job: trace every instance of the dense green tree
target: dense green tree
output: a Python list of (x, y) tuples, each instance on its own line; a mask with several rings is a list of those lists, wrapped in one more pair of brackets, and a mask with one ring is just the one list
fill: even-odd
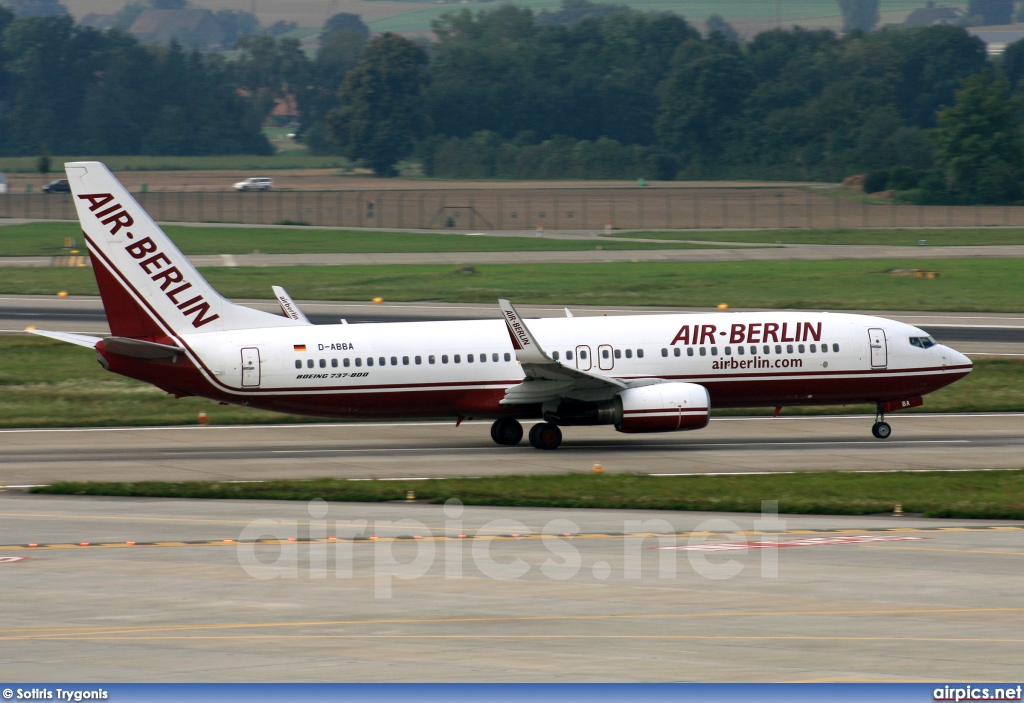
[(355, 33), (367, 40), (370, 35), (370, 31), (359, 15), (351, 13), (337, 13), (328, 18), (323, 26), (319, 37), (319, 41), (322, 46), (325, 43), (335, 34), (341, 32)]
[(879, 20), (878, 8), (879, 4), (878, 0), (837, 0), (843, 17), (843, 32), (849, 32), (854, 30), (869, 31), (877, 25)]
[(725, 20), (720, 14), (714, 13), (707, 18), (706, 23), (706, 29), (709, 37), (717, 33), (725, 40), (735, 42), (740, 40), (739, 34), (732, 25)]
[(426, 106), (423, 93), (428, 79), (426, 68), (428, 61), (426, 52), (417, 44), (392, 33), (383, 33), (369, 43), (358, 65), (348, 75), (339, 93), (339, 107), (327, 114), (327, 126), (332, 138), (350, 158), (365, 160), (379, 177), (393, 175), (396, 162), (411, 153), (417, 140), (428, 134)]
[(220, 10), (215, 13), (215, 17), (225, 34), (224, 45), (229, 47), (234, 46), (236, 42), (244, 36), (256, 34), (260, 27), (258, 18), (250, 12), (237, 10)]
[(999, 64), (999, 68), (1009, 81), (1013, 89), (1018, 92), (1024, 89), (1024, 83), (1021, 82), (1024, 77), (1024, 40), (1019, 40), (1009, 45), (1008, 45), (1000, 57)]
[(601, 18), (618, 11), (629, 11), (629, 5), (623, 5), (600, 3), (593, 3), (588, 0), (562, 0), (560, 10), (552, 11), (544, 10), (537, 15), (537, 24), (542, 26), (549, 25), (556, 25), (569, 26), (588, 18)]
[(956, 104), (940, 111), (935, 136), (935, 160), (937, 167), (945, 178), (948, 191), (966, 202), (996, 203), (1021, 199), (1024, 176), (1024, 137), (1021, 120), (1024, 98), (1009, 95), (1010, 86), (1006, 78), (986, 71), (968, 79), (956, 96)]

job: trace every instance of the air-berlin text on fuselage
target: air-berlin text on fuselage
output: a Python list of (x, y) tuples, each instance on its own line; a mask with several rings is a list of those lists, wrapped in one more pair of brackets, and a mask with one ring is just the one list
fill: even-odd
[(728, 331), (717, 329), (716, 325), (698, 324), (682, 326), (670, 344), (696, 345), (722, 343), (726, 342), (732, 344), (779, 342), (821, 341), (822, 323), (798, 322), (734, 323)]
[[(193, 286), (185, 280), (182, 273), (163, 252), (158, 251), (157, 246), (149, 236), (136, 242), (126, 245), (125, 249), (131, 257), (137, 261), (143, 272), (156, 282), (160, 282), (160, 287), (168, 299), (186, 316), (193, 315), (191, 322), (193, 327), (198, 328), (219, 318), (218, 314), (206, 316), (211, 307), (201, 294), (182, 301), (178, 298)], [(117, 235), (120, 230), (125, 229), (125, 236), (130, 240), (134, 238), (134, 234), (126, 229), (134, 224), (134, 219), (114, 198), (109, 192), (99, 194), (83, 194), (76, 197), (90, 202), (89, 210), (99, 219), (102, 224), (110, 227), (109, 231), (110, 235)]]

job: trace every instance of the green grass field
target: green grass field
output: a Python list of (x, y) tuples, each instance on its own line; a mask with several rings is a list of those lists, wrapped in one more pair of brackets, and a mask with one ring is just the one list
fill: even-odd
[(927, 241), (927, 246), (1004, 245), (1024, 245), (1024, 228), (1001, 229), (980, 228), (974, 229), (841, 229), (736, 231), (668, 232), (629, 232), (610, 235), (619, 238), (654, 239), (674, 241), (738, 242), (772, 244), (847, 245), (875, 246), (879, 245), (918, 246), (921, 239)]
[[(167, 171), (190, 170), (260, 170), (327, 169), (351, 169), (352, 162), (340, 156), (312, 156), (305, 153), (285, 152), (270, 156), (248, 155), (200, 156), (94, 156), (76, 155), (51, 157), (51, 164), (58, 165), (71, 161), (102, 161), (113, 171)], [(0, 157), (0, 172), (11, 173), (35, 173), (37, 169), (37, 156)], [(63, 177), (55, 172), (54, 177)]]
[(777, 500), (779, 513), (860, 515), (892, 512), (896, 504), (901, 504), (904, 511), (934, 517), (1024, 520), (1024, 470), (1005, 471), (857, 473), (849, 472), (814, 472), (766, 475), (654, 477), (634, 474), (525, 476), (407, 481), (352, 481), (328, 479), (235, 483), (201, 482), (80, 483), (64, 482), (31, 490), (36, 493), (79, 495), (136, 496), (218, 499), (308, 500), (319, 498), (331, 501), (372, 502), (403, 500), (407, 490), (415, 491), (417, 499), (439, 504), (454, 498), (466, 504), (568, 508), (760, 512), (762, 500)]
[[(187, 254), (245, 254), (257, 251), (264, 253), (345, 253), (523, 251), (567, 251), (592, 250), (598, 247), (607, 250), (626, 250), (700, 248), (717, 246), (710, 244), (599, 242), (531, 237), (472, 236), (456, 234), (434, 233), (327, 230), (309, 227), (271, 228), (180, 226), (168, 225), (163, 228), (180, 250)], [(78, 247), (84, 249), (80, 226), (73, 222), (42, 222), (26, 224), (0, 226), (0, 256), (47, 256), (63, 252), (65, 237), (72, 237)]]
[[(229, 298), (268, 298), (271, 285), (283, 285), (295, 299), (326, 300), (368, 300), (378, 296), (390, 301), (494, 302), (501, 296), (520, 303), (571, 305), (635, 305), (712, 307), (723, 302), (735, 307), (852, 310), (886, 310), (897, 306), (905, 311), (1024, 312), (1021, 281), (1024, 276), (1024, 259), (922, 259), (918, 260), (740, 262), (714, 263), (635, 263), (474, 265), (469, 273), (461, 266), (427, 265), (205, 268), (203, 274), (217, 290)], [(73, 295), (94, 295), (98, 293), (91, 270), (84, 268), (6, 268), (0, 275), (0, 293), (47, 295), (63, 290)], [(915, 268), (939, 273), (935, 279), (917, 278), (907, 272)]]
[[(97, 362), (95, 351), (35, 336), (0, 335), (0, 357), (5, 361), (0, 367), (0, 427), (137, 426), (194, 424), (199, 411), (207, 412), (213, 424), (234, 424), (318, 421), (235, 406), (219, 406), (215, 402), (194, 398), (176, 399), (151, 386), (103, 370)], [(927, 397), (923, 408), (911, 412), (1024, 411), (1024, 360), (977, 360), (974, 372), (966, 378)], [(834, 414), (858, 412), (873, 413), (869, 406), (786, 408), (785, 414)], [(757, 410), (713, 411), (713, 415), (768, 414), (770, 409)]]

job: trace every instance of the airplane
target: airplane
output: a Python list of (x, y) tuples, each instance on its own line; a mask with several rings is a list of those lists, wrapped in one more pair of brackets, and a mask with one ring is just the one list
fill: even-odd
[(610, 425), (623, 434), (695, 430), (708, 426), (711, 408), (782, 407), (870, 403), (878, 409), (871, 433), (880, 440), (892, 435), (884, 414), (922, 405), (922, 397), (970, 374), (973, 362), (914, 326), (874, 316), (824, 312), (741, 312), (580, 317), (524, 319), (509, 301), (500, 299), (501, 320), (312, 325), (282, 288), (273, 288), (284, 316), (237, 305), (218, 294), (101, 162), (71, 162), (65, 167), (112, 335), (106, 338), (38, 330), (34, 333), (95, 349), (104, 369), (157, 386), (176, 397), (197, 396), (220, 402), (295, 414), (337, 418), (492, 418), (491, 437), (499, 445), (517, 445), (523, 437), (522, 421), (538, 421), (528, 433), (531, 446), (549, 451), (561, 445), (563, 426)]

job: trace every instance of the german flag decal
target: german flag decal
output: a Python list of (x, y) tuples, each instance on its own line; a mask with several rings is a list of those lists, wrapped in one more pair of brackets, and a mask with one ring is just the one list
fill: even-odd
[(298, 344), (294, 345), (294, 351), (297, 352), (305, 352), (306, 350), (306, 345), (304, 344)]

